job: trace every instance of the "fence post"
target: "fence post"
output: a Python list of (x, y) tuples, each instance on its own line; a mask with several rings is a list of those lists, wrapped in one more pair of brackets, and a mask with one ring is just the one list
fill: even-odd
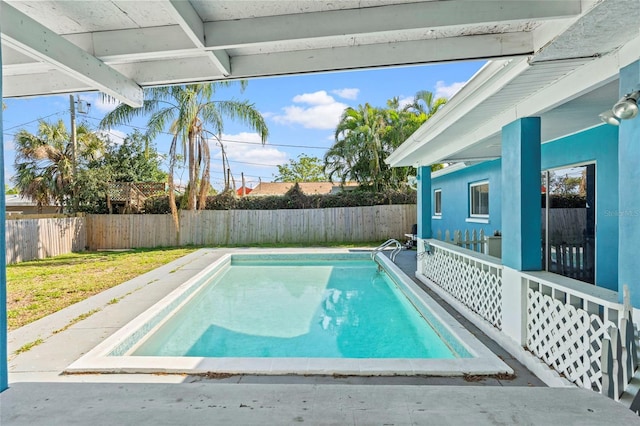
[(526, 346), (527, 330), (527, 286), (520, 272), (504, 265), (502, 275), (502, 331), (519, 345)]

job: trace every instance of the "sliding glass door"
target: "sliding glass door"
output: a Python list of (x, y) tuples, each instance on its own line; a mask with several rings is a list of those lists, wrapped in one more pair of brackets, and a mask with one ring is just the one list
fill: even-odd
[(542, 172), (542, 184), (541, 188), (542, 196), (542, 256), (543, 268), (548, 271), (593, 284), (595, 280), (595, 179), (596, 168), (595, 163), (550, 170)]

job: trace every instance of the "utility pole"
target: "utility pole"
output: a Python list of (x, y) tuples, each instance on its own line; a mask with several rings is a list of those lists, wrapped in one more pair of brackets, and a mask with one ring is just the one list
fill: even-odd
[(76, 188), (77, 180), (77, 144), (76, 123), (75, 102), (74, 95), (70, 95), (70, 104), (71, 126), (72, 159), (72, 174), (71, 178), (72, 194), (72, 211), (74, 214), (77, 213), (78, 207), (77, 186)]
[(224, 176), (225, 184), (223, 192), (224, 192), (228, 191), (229, 187), (229, 179), (227, 171), (227, 165), (225, 162), (226, 158), (226, 154), (224, 148), (224, 146), (220, 141), (219, 144), (221, 148), (222, 160), (222, 164)]
[(243, 197), (246, 196), (246, 184), (244, 174), (245, 173), (241, 172), (242, 184), (242, 195)]

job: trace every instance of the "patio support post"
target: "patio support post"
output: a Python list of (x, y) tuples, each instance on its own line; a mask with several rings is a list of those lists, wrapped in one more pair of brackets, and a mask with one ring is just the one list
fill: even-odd
[[(5, 195), (0, 198), (0, 299), (0, 393), (8, 388), (8, 375), (7, 332), (8, 326), (7, 321), (6, 298), (7, 285), (6, 278), (6, 257), (5, 252), (6, 250), (5, 237), (6, 214)], [(2, 117), (2, 107), (0, 107), (0, 167), (2, 171), (0, 174), (0, 184), (4, 189), (4, 149)], [(2, 52), (0, 46), (0, 99), (2, 99)], [(0, 13), (2, 6), (2, 2), (0, 2)]]
[[(640, 276), (638, 272), (638, 241), (640, 241), (640, 196), (638, 192), (640, 185), (640, 115), (632, 119), (621, 120), (619, 128), (619, 145), (618, 149), (619, 163), (619, 203), (618, 216), (619, 236), (618, 265), (619, 269), (618, 282), (618, 292), (621, 303), (623, 296), (623, 286), (628, 285), (630, 291), (631, 301), (634, 308), (640, 308)], [(640, 90), (640, 60), (620, 69), (619, 91), (621, 97), (633, 91)]]
[(526, 344), (526, 312), (527, 290), (518, 271), (541, 270), (541, 219), (540, 208), (541, 138), (539, 117), (520, 118), (502, 128), (502, 188), (501, 192), (503, 275), (502, 316), (503, 331), (520, 345)]
[(417, 193), (417, 212), (418, 238), (423, 239), (428, 239), (432, 237), (431, 216), (431, 166), (423, 166), (418, 168), (417, 175), (418, 184)]

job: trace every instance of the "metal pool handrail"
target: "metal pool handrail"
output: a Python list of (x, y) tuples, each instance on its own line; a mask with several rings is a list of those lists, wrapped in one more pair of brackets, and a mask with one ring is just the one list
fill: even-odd
[(377, 254), (384, 250), (387, 247), (395, 243), (395, 247), (391, 253), (389, 257), (393, 263), (397, 255), (402, 249), (402, 244), (398, 240), (394, 239), (389, 239), (371, 252), (371, 259), (373, 260)]

